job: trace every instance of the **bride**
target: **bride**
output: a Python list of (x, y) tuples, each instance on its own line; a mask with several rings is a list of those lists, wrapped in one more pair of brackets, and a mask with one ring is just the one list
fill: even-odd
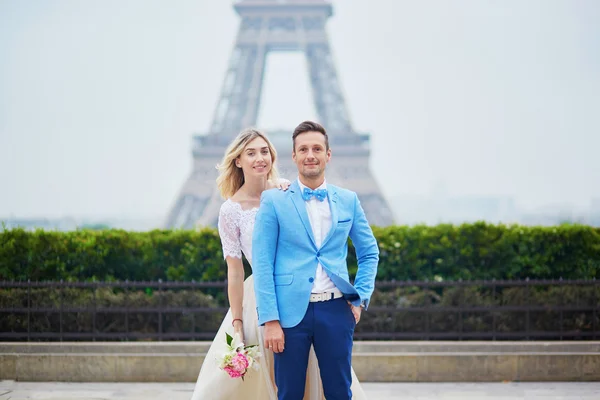
[[(252, 264), (252, 235), (256, 213), (260, 204), (261, 194), (264, 190), (277, 187), (286, 190), (290, 181), (278, 180), (275, 166), (276, 152), (272, 144), (262, 132), (254, 129), (248, 129), (241, 132), (228, 147), (221, 163), (218, 167), (220, 172), (216, 182), (221, 194), (227, 200), (222, 204), (219, 215), (218, 228), (227, 265), (229, 309), (203, 362), (191, 400), (277, 400), (277, 393), (273, 370), (273, 353), (265, 348), (262, 338), (263, 327), (258, 326), (252, 275), (244, 281), (244, 269), (242, 261), (242, 253)], [(225, 351), (226, 333), (239, 335), (243, 342), (249, 345), (257, 344), (262, 355), (259, 360), (259, 370), (249, 370), (244, 380), (232, 377), (218, 367), (219, 359)], [(317, 358), (311, 348), (308, 366), (304, 400), (320, 400), (324, 398)], [(353, 371), (352, 391), (354, 400), (362, 400), (366, 397)]]

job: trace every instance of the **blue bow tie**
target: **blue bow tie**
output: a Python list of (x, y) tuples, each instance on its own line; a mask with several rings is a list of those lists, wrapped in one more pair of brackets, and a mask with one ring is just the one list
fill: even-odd
[(327, 189), (319, 189), (313, 190), (309, 188), (304, 188), (304, 189), (302, 193), (302, 198), (306, 201), (310, 200), (313, 196), (318, 200), (322, 202), (323, 201), (324, 201), (327, 196)]

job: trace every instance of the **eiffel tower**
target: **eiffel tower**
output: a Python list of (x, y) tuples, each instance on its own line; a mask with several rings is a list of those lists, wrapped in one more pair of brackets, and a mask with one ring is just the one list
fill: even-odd
[[(371, 225), (384, 226), (393, 224), (393, 215), (369, 169), (369, 134), (356, 132), (351, 124), (331, 53), (331, 49), (325, 27), (328, 19), (333, 13), (331, 2), (324, 0), (239, 0), (233, 5), (241, 20), (236, 42), (222, 86), (221, 92), (209, 133), (193, 137), (193, 171), (185, 183), (167, 218), (166, 228), (193, 228), (196, 224), (216, 226), (220, 206), (223, 201), (216, 187), (217, 171), (215, 167), (221, 160), (227, 146), (242, 129), (255, 126), (261, 97), (266, 58), (269, 52), (286, 51), (299, 51), (305, 53), (314, 100), (320, 123), (327, 129), (333, 154), (332, 160), (327, 168), (327, 181), (349, 189), (357, 193)], [(266, 132), (279, 153), (278, 166), (281, 176), (293, 180), (298, 174), (291, 158), (292, 143), (290, 131)], [(294, 126), (301, 121), (290, 121)]]

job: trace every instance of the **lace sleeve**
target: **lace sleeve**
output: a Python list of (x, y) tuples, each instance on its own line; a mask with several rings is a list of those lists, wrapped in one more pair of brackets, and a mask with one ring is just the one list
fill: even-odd
[(221, 207), (219, 215), (218, 225), (218, 229), (221, 240), (224, 259), (229, 256), (242, 259), (240, 235), (238, 220), (239, 219), (238, 210), (229, 202), (225, 202)]

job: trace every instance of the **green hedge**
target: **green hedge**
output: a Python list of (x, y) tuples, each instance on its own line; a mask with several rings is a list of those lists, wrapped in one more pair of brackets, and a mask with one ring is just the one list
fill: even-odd
[[(381, 250), (378, 280), (392, 280), (519, 279), (528, 277), (532, 279), (588, 279), (600, 277), (600, 228), (578, 225), (564, 225), (552, 227), (528, 227), (516, 225), (495, 225), (484, 223), (475, 224), (373, 228)], [(168, 230), (157, 230), (146, 232), (132, 232), (120, 230), (58, 232), (38, 230), (11, 229), (0, 232), (0, 280), (60, 280), (73, 281), (96, 280), (221, 280), (226, 278), (226, 266), (223, 260), (219, 237), (215, 229), (207, 228), (200, 231)], [(352, 275), (357, 270), (354, 249), (350, 245), (349, 264)]]
[(435, 279), (504, 279), (583, 279), (600, 278), (600, 228), (578, 225), (565, 225), (549, 227), (531, 227), (516, 225), (495, 225), (483, 223), (457, 225), (444, 224), (435, 226), (393, 227), (374, 229), (381, 250), (378, 279), (416, 280)]
[(38, 231), (32, 232), (19, 229), (13, 229), (0, 232), (0, 280), (30, 280), (34, 281), (51, 280), (82, 281), (89, 280), (107, 281), (116, 280), (192, 280), (218, 280), (226, 278), (226, 269), (223, 260), (220, 241), (216, 230), (206, 229), (199, 232), (178, 230), (156, 230), (148, 232), (131, 232), (120, 230), (107, 230), (103, 231), (83, 230), (70, 232)]

